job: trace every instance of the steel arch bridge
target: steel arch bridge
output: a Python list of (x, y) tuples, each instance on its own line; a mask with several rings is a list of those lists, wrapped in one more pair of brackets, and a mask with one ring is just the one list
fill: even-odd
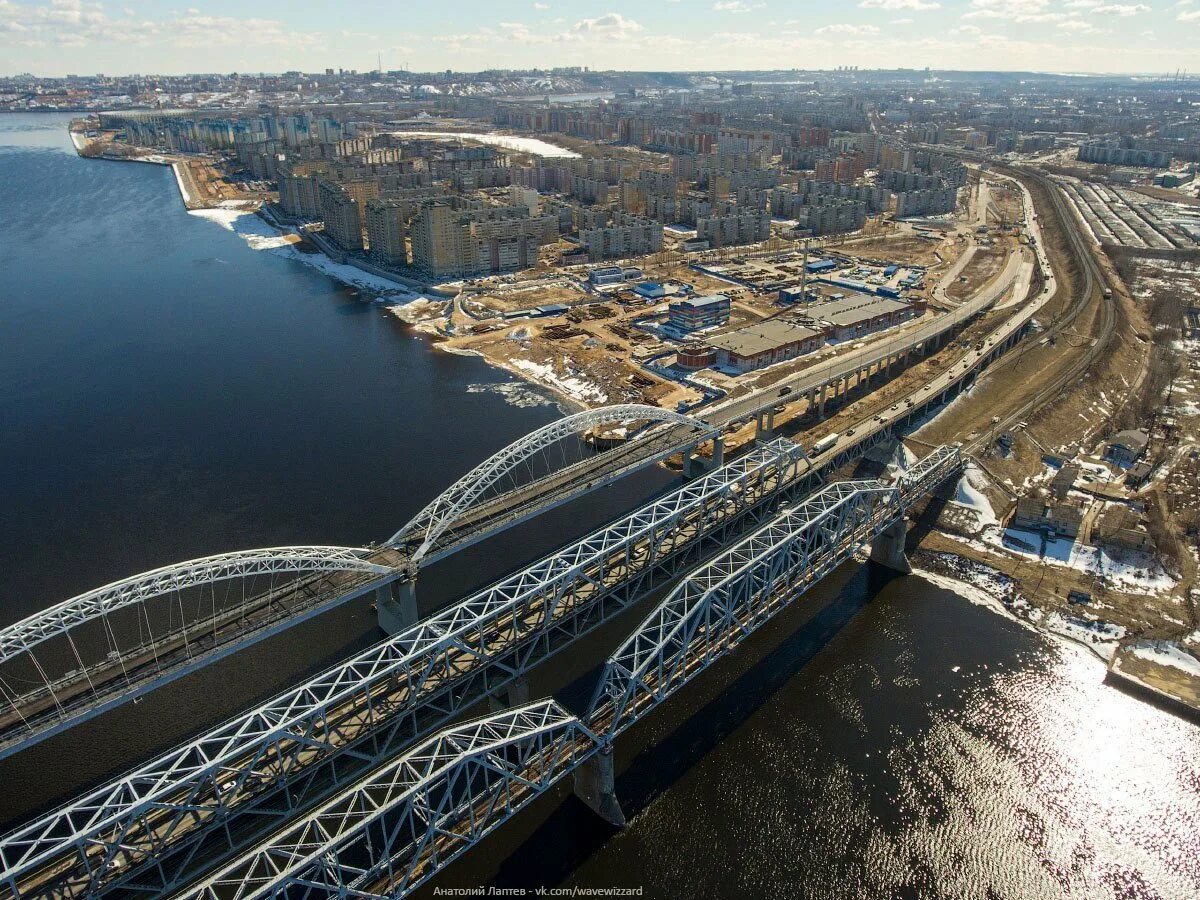
[(310, 794), (314, 785), (347, 784), (446, 724), (488, 693), (506, 688), (517, 677), (696, 564), (703, 556), (774, 517), (780, 503), (808, 493), (823, 477), (796, 444), (779, 438), (594, 532), (270, 700), (0, 839), (0, 868), (18, 896), (39, 896), (26, 890), (42, 871), (55, 871), (56, 890), (101, 897), (131, 873), (141, 888), (168, 892), (189, 881), (190, 856), (236, 849), (223, 843), (227, 829), (243, 834), (249, 822), (283, 824), (295, 810), (294, 797)]
[(296, 821), (270, 843), (238, 859), (179, 896), (177, 900), (249, 900), (262, 897), (325, 898), (330, 896), (385, 899), (407, 894), (473, 846), (584, 762), (599, 745), (596, 736), (577, 718), (549, 699), (445, 730), (390, 763), (351, 790)]
[(962, 470), (963, 459), (958, 446), (939, 447), (902, 474), (893, 485), (878, 480), (834, 482), (702, 566), (680, 583), (607, 661), (586, 718), (590, 726), (609, 741), (700, 673), (736, 648), (745, 638), (858, 550), (901, 520), (910, 505)]
[[(395, 552), (332, 546), (286, 546), (233, 552), (184, 561), (120, 580), (69, 599), (0, 630), (0, 758), (134, 698), (319, 611), (333, 600), (342, 601), (397, 578)], [(203, 591), (210, 587), (211, 605), (185, 613), (183, 592)], [(241, 580), (243, 587), (240, 603), (228, 595), (217, 604), (216, 584)], [(265, 575), (271, 579), (268, 590), (247, 592), (246, 587)], [(285, 583), (275, 584), (276, 576), (287, 576)]]
[(185, 588), (231, 579), (274, 574), (318, 573), (341, 571), (384, 574), (388, 568), (366, 560), (369, 550), (329, 546), (289, 546), (233, 552), (205, 557), (174, 564), (120, 580), (84, 593), (41, 611), (0, 631), (0, 664), (54, 636), (65, 633), (80, 623), (106, 615), (115, 610)]
[[(430, 562), (495, 530), (500, 523), (509, 524), (614, 480), (634, 468), (654, 462), (718, 434), (717, 429), (709, 423), (662, 408), (639, 404), (620, 404), (580, 412), (555, 421), (510, 444), (474, 468), (441, 493), (386, 542), (387, 546), (410, 548), (410, 568), (415, 571), (423, 562)], [(488, 500), (489, 491), (515, 470), (566, 438), (581, 436), (602, 425), (625, 425), (638, 422), (650, 423), (615, 452), (616, 467), (600, 469), (597, 465), (578, 464), (539, 479), (523, 490), (515, 490)], [(482, 519), (469, 534), (456, 536), (450, 543), (441, 541), (456, 524), (471, 516)]]

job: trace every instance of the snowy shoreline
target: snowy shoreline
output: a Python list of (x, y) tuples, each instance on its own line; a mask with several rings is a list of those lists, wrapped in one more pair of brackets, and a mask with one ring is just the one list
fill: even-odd
[[(913, 572), (936, 586), (952, 592), (974, 604), (985, 607), (1034, 632), (1066, 645), (1086, 649), (1107, 667), (1118, 648), (1120, 639), (1124, 637), (1124, 629), (1118, 626), (1090, 623), (1053, 613), (1048, 614), (1030, 604), (1016, 593), (1015, 582), (998, 570), (979, 562), (955, 554), (936, 552), (927, 555), (944, 563), (951, 556), (961, 568), (952, 575), (919, 565), (913, 565)], [(1006, 596), (1013, 599), (1006, 603)]]

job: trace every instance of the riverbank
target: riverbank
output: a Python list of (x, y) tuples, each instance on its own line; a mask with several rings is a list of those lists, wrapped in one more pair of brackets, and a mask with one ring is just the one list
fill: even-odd
[(1117, 687), (1128, 688), (1133, 696), (1154, 702), (1166, 710), (1194, 721), (1200, 721), (1200, 663), (1175, 642), (1139, 640), (1129, 635), (1125, 628), (1082, 615), (1074, 616), (1040, 608), (1022, 594), (1019, 581), (997, 569), (977, 560), (950, 552), (918, 549), (912, 556), (914, 572), (933, 583), (1045, 636), (1086, 650), (1106, 666), (1105, 680)]

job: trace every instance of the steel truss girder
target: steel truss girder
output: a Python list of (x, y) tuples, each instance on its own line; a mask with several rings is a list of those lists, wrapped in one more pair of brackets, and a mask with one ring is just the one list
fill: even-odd
[(725, 467), (687, 484), (625, 517), (214, 730), (0, 840), (0, 880), (15, 890), (42, 867), (61, 863), (68, 854), (82, 894), (99, 895), (118, 872), (135, 870), (153, 858), (152, 869), (137, 876), (150, 894), (167, 889), (183, 876), (207, 831), (221, 841), (234, 815), (283, 818), (293, 813), (298, 800), (340, 784), (484, 696), (667, 581), (708, 552), (772, 514), (773, 504), (808, 490), (819, 477), (797, 445), (781, 439), (762, 446)]
[(703, 566), (678, 585), (608, 660), (591, 704), (588, 720), (608, 741), (730, 651), (758, 627), (904, 514), (905, 508), (962, 468), (958, 447), (940, 447), (899, 477), (895, 486), (876, 481), (832, 483)]
[[(659, 609), (670, 609), (680, 597), (693, 597), (692, 609), (706, 612), (650, 617), (660, 638), (652, 644), (637, 644), (645, 626), (610, 659), (597, 701), (612, 695), (604, 689), (615, 662), (645, 682), (647, 672), (657, 671), (662, 691), (625, 721), (605, 704), (594, 704), (586, 726), (559, 710), (551, 699), (524, 709), (557, 717), (549, 727), (539, 719), (519, 730), (517, 774), (501, 763), (460, 778), (464, 759), (473, 759), (473, 747), (430, 753), (454, 728), (371, 775), (182, 895), (187, 900), (248, 900), (264, 896), (300, 898), (337, 896), (378, 899), (404, 897), (612, 741), (614, 735), (726, 653), (796, 595), (796, 568), (803, 568), (806, 583), (817, 581), (864, 542), (904, 513), (905, 508), (962, 467), (957, 448), (937, 451), (890, 486), (878, 481), (843, 482), (826, 487), (692, 574)], [(528, 734), (560, 728), (544, 745), (529, 750)], [(494, 746), (515, 746), (509, 732), (488, 736)], [(431, 766), (404, 768), (411, 757), (439, 759)], [(666, 647), (673, 651), (673, 658), (663, 659)]]
[(219, 581), (273, 574), (348, 571), (378, 574), (388, 573), (390, 569), (364, 559), (370, 550), (327, 546), (294, 546), (232, 552), (169, 565), (97, 588), (41, 611), (0, 631), (0, 664), (50, 638), (66, 632), (80, 623), (103, 616), (114, 610), (179, 590)]
[(325, 898), (332, 896), (381, 898), (403, 896), (474, 845), (592, 755), (598, 746), (597, 737), (578, 720), (549, 699), (443, 731), (300, 819), (265, 843), (179, 896), (179, 900), (251, 900), (258, 897)]
[(387, 541), (387, 545), (399, 547), (420, 540), (420, 544), (411, 556), (413, 566), (417, 566), (436, 543), (439, 537), (493, 485), (507, 473), (533, 455), (567, 437), (582, 434), (600, 425), (642, 421), (684, 426), (698, 435), (711, 436), (716, 434), (714, 427), (699, 420), (666, 409), (637, 404), (621, 404), (584, 411), (556, 420), (513, 442), (471, 470), (439, 495)]

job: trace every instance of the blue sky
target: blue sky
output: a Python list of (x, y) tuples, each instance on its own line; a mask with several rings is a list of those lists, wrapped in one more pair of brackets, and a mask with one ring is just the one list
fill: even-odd
[(296, 0), (286, 3), (215, 2), (193, 7), (157, 2), (88, 2), (84, 0), (0, 0), (0, 72), (37, 74), (321, 70), (328, 66), (371, 70), (379, 53), (386, 68), (474, 70), (582, 65), (603, 68), (655, 70), (925, 66), (952, 69), (1018, 69), (1078, 72), (1164, 72), (1184, 68), (1200, 71), (1200, 0), (707, 0), (458, 0), (440, 5), (419, 0), (319, 3)]

